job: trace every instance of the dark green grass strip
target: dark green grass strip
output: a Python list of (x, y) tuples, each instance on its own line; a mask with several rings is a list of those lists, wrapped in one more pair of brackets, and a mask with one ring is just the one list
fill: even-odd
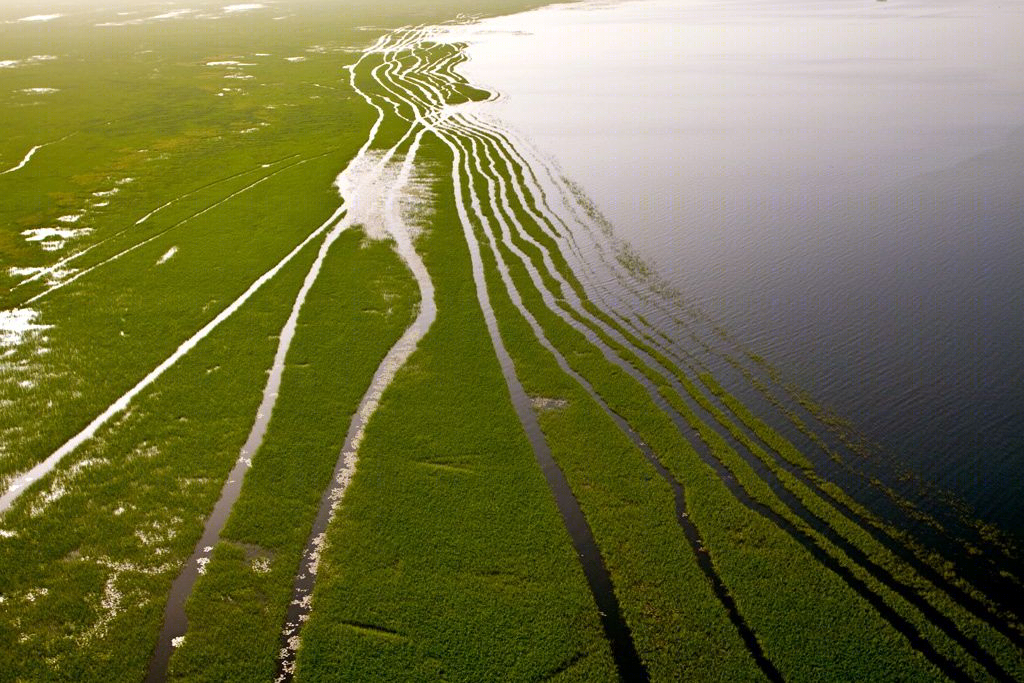
[[(755, 475), (743, 472), (742, 483), (730, 484), (730, 490), (750, 509), (756, 511), (804, 546), (822, 563), (844, 579), (849, 586), (874, 605), (887, 620), (951, 677), (963, 676), (955, 661), (962, 659), (959, 653), (950, 654), (945, 642), (938, 649), (920, 633), (914, 619), (908, 620), (890, 606), (876, 590), (875, 584), (855, 575), (846, 564), (825, 553), (809, 529), (802, 526), (796, 518), (789, 514), (789, 509), (779, 509), (774, 493), (765, 489), (758, 498), (751, 498), (748, 488), (755, 484), (761, 486)], [(859, 562), (854, 559), (855, 565), (864, 566), (875, 581), (881, 580), (923, 610), (927, 616), (922, 627), (931, 632), (934, 623), (981, 661), (988, 671), (1000, 679), (1007, 675), (987, 652), (977, 647), (975, 643), (963, 637), (947, 618), (929, 605), (890, 581), (883, 581), (889, 577), (869, 563)], [(738, 473), (737, 467), (742, 467), (742, 463), (736, 461), (735, 452), (726, 444), (715, 445), (721, 438), (695, 415), (687, 406), (674, 399), (676, 395), (663, 386), (661, 390), (674, 410), (700, 431), (701, 437), (711, 447), (711, 454), (724, 466), (728, 461), (728, 472)], [(825, 525), (817, 524), (818, 531), (830, 539), (830, 545), (839, 542), (839, 548), (848, 552), (854, 549)], [(652, 383), (658, 383), (660, 378), (626, 351), (631, 363)], [(618, 350), (621, 356), (625, 351), (599, 331), (591, 329), (607, 345)], [(786, 490), (786, 499), (791, 508), (796, 509), (802, 505)], [(854, 558), (864, 559), (863, 553), (853, 552)], [(681, 423), (679, 428), (685, 432), (689, 427)], [(724, 467), (719, 475), (729, 476)], [(697, 401), (706, 409), (706, 401)]]
[[(758, 677), (756, 668), (728, 624), (734, 617), (723, 606), (732, 600), (712, 570), (709, 576), (687, 550), (687, 524), (695, 530), (687, 515), (681, 487), (672, 488), (673, 478), (653, 476), (659, 466), (656, 459), (646, 461), (641, 451), (587, 393), (585, 389), (563, 373), (553, 357), (542, 348), (500, 284), (491, 251), (485, 253), (494, 309), (526, 390), (537, 399), (554, 401), (554, 406), (538, 408), (540, 424), (595, 533), (641, 653), (654, 680), (750, 680)], [(764, 657), (756, 640), (748, 645), (755, 661)], [(769, 661), (757, 663), (771, 673), (778, 676)], [(694, 550), (708, 556), (697, 540)], [(754, 638), (740, 618), (739, 627)]]
[(274, 413), (263, 445), (255, 454), (243, 488), (205, 575), (200, 578), (187, 605), (189, 629), (170, 666), (172, 680), (272, 680), (278, 640), (292, 581), (322, 490), (327, 484), (350, 417), (380, 360), (412, 319), (417, 290), (408, 272), (386, 242), (363, 242), (362, 232), (354, 229), (341, 235), (333, 246), (301, 312)]
[[(950, 596), (921, 579), (913, 570), (889, 553), (859, 526), (818, 496), (771, 457), (692, 386), (684, 376), (681, 380), (686, 392), (707, 415), (726, 430), (728, 437), (724, 438), (715, 432), (656, 375), (631, 353), (597, 331), (603, 341), (659, 388), (674, 410), (696, 428), (715, 456), (730, 472), (740, 478), (743, 488), (751, 492), (755, 500), (769, 507), (762, 512), (782, 515), (808, 542), (813, 538), (825, 539), (841, 562), (856, 568), (861, 574), (857, 590), (870, 589), (897, 606), (898, 622), (906, 634), (918, 628), (937, 644), (933, 654), (937, 661), (954, 662), (972, 671), (975, 659), (989, 675), (1001, 681), (1011, 678), (1005, 667), (1015, 670), (1021, 666), (1020, 658), (1010, 644), (1000, 638), (985, 624), (968, 615)], [(736, 449), (743, 449), (750, 455), (741, 459)], [(923, 644), (925, 651), (932, 651), (930, 645)]]
[[(984, 618), (980, 619), (948, 592), (944, 580), (934, 585), (876, 540), (865, 528), (865, 521), (833, 503), (827, 493), (815, 490), (813, 482), (799, 477), (801, 469), (789, 467), (773, 458), (752, 438), (715, 406), (670, 362), (667, 366), (678, 378), (689, 397), (715, 422), (723, 427), (731, 444), (707, 428), (698, 415), (680, 401), (680, 396), (671, 390), (635, 356), (618, 344), (597, 332), (608, 345), (655, 384), (661, 384), (660, 390), (678, 412), (699, 429), (702, 438), (717, 454), (726, 456), (723, 462), (729, 470), (751, 485), (759, 478), (768, 483), (771, 491), (756, 483), (763, 490), (754, 497), (773, 505), (776, 512), (783, 512), (805, 532), (825, 539), (853, 566), (863, 570), (867, 583), (882, 596), (890, 591), (915, 609), (898, 608), (897, 612), (910, 616), (909, 621), (938, 643), (936, 653), (972, 670), (975, 659), (995, 680), (1011, 680), (1009, 671), (1020, 671), (1021, 659), (1012, 644), (995, 633), (1008, 630), (994, 627)], [(799, 464), (803, 456), (790, 447), (785, 460), (792, 466)], [(748, 453), (745, 465), (737, 459), (738, 449)], [(774, 438), (773, 443), (780, 448), (785, 448)]]
[[(564, 680), (614, 680), (616, 671), (593, 602), (557, 511), (514, 412), (474, 293), (468, 253), (452, 199), (452, 184), (442, 179), (435, 186), (439, 212), (418, 244), (436, 287), (439, 318), (384, 396), (363, 442), (355, 475), (328, 535), (310, 620), (304, 629), (297, 664), (296, 680), (538, 680), (557, 673)], [(451, 157), (434, 142), (425, 142), (420, 154), (450, 169)]]
[[(859, 564), (867, 569), (874, 579), (881, 581), (922, 609), (931, 622), (937, 624), (970, 652), (973, 652), (992, 674), (999, 678), (1007, 676), (986, 652), (978, 648), (974, 642), (962, 637), (957, 629), (944, 615), (917, 598), (916, 594), (909, 594), (893, 581), (891, 576), (883, 569), (866, 560), (865, 555), (834, 533), (827, 526), (819, 524), (818, 532), (825, 534), (834, 543), (838, 543), (841, 548)], [(783, 525), (785, 519), (773, 517), (773, 521), (778, 525)], [(771, 514), (770, 510), (762, 509), (762, 514)], [(652, 381), (657, 381), (652, 377)]]
[[(566, 481), (563, 473), (551, 456), (550, 451), (523, 390), (494, 319), (486, 291), (478, 243), (469, 227), (465, 225), (465, 235), (471, 250), (473, 273), (479, 304), (483, 311), (492, 345), (497, 355), (518, 418), (529, 439), (540, 468), (544, 475), (569, 533), (595, 600), (621, 676), (628, 678), (646, 678), (646, 673), (637, 653), (611, 585), (611, 580), (591, 531)], [(395, 81), (390, 89), (403, 103), (416, 98), (404, 82)], [(453, 173), (463, 170), (469, 173), (469, 163), (460, 161), (460, 169), (453, 169)], [(460, 206), (463, 201), (461, 186), (458, 190)]]
[[(1012, 565), (1019, 562), (998, 538), (988, 539), (995, 544), (982, 551), (974, 541), (958, 537), (932, 517), (926, 515), (892, 490), (842, 459), (833, 447), (790, 407), (782, 402), (768, 384), (736, 360), (726, 355), (726, 360), (742, 374), (744, 378), (804, 436), (835, 462), (843, 466), (851, 476), (860, 478), (879, 489), (893, 504), (893, 508), (904, 518), (901, 524), (892, 519), (882, 519), (870, 512), (832, 482), (818, 481), (820, 488), (842, 504), (857, 512), (874, 527), (913, 553), (918, 560), (934, 570), (966, 596), (964, 602), (974, 599), (984, 604), (983, 608), (995, 612), (996, 623), (1022, 634), (1020, 605), (1024, 603), (1018, 572), (1013, 572)], [(914, 535), (904, 527), (909, 523), (923, 527), (943, 541), (940, 545)], [(768, 369), (768, 373), (775, 379), (775, 370)], [(765, 364), (763, 360), (755, 357), (758, 364)]]
[[(473, 276), (477, 291), (479, 305), (483, 311), (493, 349), (497, 355), (516, 414), (529, 439), (539, 466), (545, 477), (570, 536), (596, 603), (621, 676), (630, 679), (643, 679), (648, 676), (637, 654), (628, 627), (622, 617), (619, 605), (611, 585), (611, 580), (589, 526), (559, 467), (553, 458), (522, 387), (494, 319), (485, 285), (478, 242), (467, 224), (463, 229), (471, 250)], [(406, 84), (396, 81), (391, 89), (401, 102), (411, 102), (414, 98), (412, 91), (407, 91)], [(460, 167), (470, 174), (468, 161), (459, 161)], [(463, 199), (461, 186), (458, 191), (461, 212)], [(453, 169), (454, 174), (461, 169)]]
[[(821, 559), (820, 549), (804, 534), (797, 534), (791, 524), (760, 503), (753, 501), (744, 489), (733, 483), (729, 489), (747, 509), (760, 515), (778, 529)], [(949, 671), (956, 673), (956, 668), (950, 668), (944, 658), (933, 651), (929, 643), (920, 638), (914, 628), (908, 628), (905, 622), (891, 610), (886, 610), (887, 618), (903, 633), (914, 640), (921, 650), (928, 653), (933, 659)], [(867, 590), (858, 579), (851, 580), (846, 568), (833, 561), (829, 568), (843, 579), (848, 587), (852, 588), (876, 607), (880, 601), (876, 595)], [(530, 288), (538, 301), (541, 297), (527, 278), (524, 265), (520, 264), (519, 274), (521, 280)], [(545, 308), (542, 302), (537, 307), (550, 316), (554, 315)], [(506, 261), (512, 258), (507, 248), (503, 247)], [(678, 423), (677, 428), (688, 431), (690, 427)], [(665, 410), (672, 413), (672, 408), (662, 405)], [(720, 468), (714, 461), (705, 461)], [(718, 472), (719, 476), (726, 474), (724, 470)], [(730, 480), (724, 479), (726, 484), (730, 484)]]
[[(783, 514), (804, 539), (823, 538), (836, 549), (841, 561), (863, 571), (858, 590), (866, 590), (868, 586), (879, 595), (895, 594), (887, 599), (890, 603), (913, 605), (920, 613), (900, 607), (896, 613), (910, 617), (896, 621), (907, 635), (919, 628), (937, 644), (933, 654), (937, 661), (955, 662), (971, 671), (974, 665), (972, 658), (982, 665), (989, 676), (999, 680), (1009, 680), (1010, 675), (1004, 667), (1018, 668), (1021, 663), (1011, 647), (984, 624), (967, 615), (961, 606), (940, 590), (927, 583), (870, 537), (863, 529), (814, 493), (773, 459), (719, 410), (684, 377), (679, 377), (686, 394), (715, 422), (724, 428), (733, 445), (710, 429), (693, 410), (681, 402), (680, 397), (634, 355), (599, 331), (594, 331), (602, 340), (654, 384), (660, 384), (660, 391), (678, 413), (696, 427), (717, 458), (744, 482), (742, 486), (751, 491), (761, 490), (753, 497), (771, 508), (771, 514)], [(737, 448), (749, 453), (745, 464), (738, 457)], [(678, 368), (670, 364), (669, 368), (678, 375)], [(763, 487), (759, 478), (768, 483), (770, 489)], [(922, 644), (927, 652), (931, 645)]]
[[(919, 557), (921, 550), (911, 543), (912, 539), (894, 538), (894, 530), (853, 501), (840, 489), (803, 470), (797, 470), (791, 473), (804, 486), (811, 489), (828, 504), (842, 512), (843, 516), (861, 520), (860, 531), (869, 534), (880, 546), (881, 552), (890, 552), (920, 575), (924, 579), (948, 594), (952, 601), (1010, 640), (1018, 648), (1024, 647), (1024, 639), (1015, 621), (1009, 622), (971, 586), (961, 584), (954, 573), (942, 574), (938, 556)], [(727, 392), (710, 375), (702, 374), (700, 380), (746, 425), (769, 447), (792, 463), (792, 457), (786, 455), (798, 451), (790, 442), (772, 428), (751, 414), (745, 406)], [(905, 569), (894, 573), (908, 576)], [(912, 583), (914, 578), (902, 580)]]
[[(612, 585), (611, 578), (590, 527), (559, 466), (552, 456), (550, 447), (545, 439), (529, 400), (516, 374), (514, 366), (497, 324), (486, 288), (486, 280), (479, 241), (471, 225), (463, 223), (464, 233), (473, 257), (473, 273), (479, 305), (483, 311), (493, 349), (497, 355), (515, 412), (528, 437), (537, 462), (544, 475), (576, 552), (593, 596), (621, 678), (629, 680), (647, 680), (649, 675), (639, 657), (628, 626), (622, 616), (620, 607)], [(470, 179), (472, 175), (466, 148), (456, 141), (461, 150), (462, 169)], [(463, 186), (456, 189), (462, 201)], [(470, 180), (464, 185), (472, 185)]]
[[(611, 411), (586, 381), (567, 366), (564, 359), (552, 348), (540, 329), (535, 329), (535, 339), (530, 339), (533, 331), (527, 331), (527, 347), (542, 342), (545, 348), (553, 354), (557, 367), (572, 376), (577, 390), (583, 389), (589, 404), (591, 397), (604, 413), (601, 419), (610, 420), (620, 429), (619, 438), (626, 437), (642, 452), (647, 461), (670, 487), (673, 494), (677, 520), (699, 568), (711, 586), (714, 595), (725, 609), (754, 660), (768, 678), (779, 681), (780, 675), (772, 663), (764, 655), (760, 644), (739, 612), (732, 597), (715, 571), (699, 533), (687, 514), (684, 493), (680, 484), (663, 466), (658, 458), (621, 417)], [(477, 229), (481, 234), (481, 239), (488, 239), (492, 250), (488, 252), (488, 262), (492, 279), (496, 279), (493, 248), (495, 244), (492, 228), (485, 231), (477, 220)], [(504, 287), (500, 287), (492, 282), (492, 286), (502, 291), (500, 299), (509, 301), (503, 289), (507, 287), (510, 294), (517, 293), (511, 283), (506, 280), (507, 272), (502, 264), (501, 270)], [(515, 319), (519, 318), (518, 311), (510, 308), (505, 313)], [(542, 356), (547, 357), (547, 351), (541, 351)], [(494, 205), (488, 201), (489, 208), (494, 209)], [(515, 303), (518, 308), (522, 303)]]

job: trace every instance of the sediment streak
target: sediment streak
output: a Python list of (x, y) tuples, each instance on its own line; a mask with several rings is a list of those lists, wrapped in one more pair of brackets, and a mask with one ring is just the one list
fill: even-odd
[(31, 148), (19, 164), (9, 169), (0, 172), (0, 175), (5, 175), (19, 170), (25, 167), (29, 162), (33, 156), (43, 145), (36, 145)]

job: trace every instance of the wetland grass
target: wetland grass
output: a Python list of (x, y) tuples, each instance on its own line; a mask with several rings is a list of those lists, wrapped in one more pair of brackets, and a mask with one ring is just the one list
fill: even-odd
[[(414, 167), (419, 187), (415, 244), (435, 289), (437, 319), (389, 385), (366, 427), (353, 476), (326, 530), (308, 621), (302, 629), (294, 678), (306, 680), (616, 680), (617, 664), (592, 591), (531, 443), (544, 441), (589, 526), (643, 668), (652, 680), (1022, 680), (1024, 632), (1013, 602), (971, 582), (970, 560), (948, 559), (817, 472), (815, 457), (784, 435), (795, 432), (836, 460), (864, 450), (846, 425), (793, 389), (771, 401), (783, 381), (758, 357), (736, 360), (726, 334), (667, 291), (584, 192), (497, 122), (458, 107), (491, 98), (453, 69), (467, 58), (465, 42), (446, 40), (430, 23), (467, 20), (461, 12), (507, 12), (539, 2), (415, 3), (281, 4), (294, 14), (276, 23), (268, 6), (200, 24), (129, 24), (107, 27), (116, 39), (99, 42), (79, 14), (49, 32), (56, 57), (0, 71), (0, 193), (0, 306), (30, 327), (0, 349), (0, 489), (57, 449), (277, 266), (282, 269), (0, 515), (0, 680), (138, 681), (145, 677), (170, 587), (196, 542), (253, 422), (281, 329), (326, 232), (283, 259), (341, 209), (379, 221), (373, 192), (338, 197), (335, 176), (367, 150), (386, 178), (423, 136)], [(169, 663), (173, 680), (273, 681), (296, 572), (352, 417), (381, 360), (417, 315), (417, 283), (380, 225), (355, 223), (335, 241), (300, 313), (274, 412), (223, 532), (187, 603), (189, 628)], [(526, 433), (476, 295), (469, 238), (480, 246), (487, 295), (514, 374), (532, 400), (541, 434)], [(785, 419), (785, 430), (740, 399), (736, 376), (766, 397)], [(11, 58), (34, 54), (43, 32), (3, 27)], [(973, 532), (977, 549), (1006, 549), (1002, 538), (956, 509), (949, 514)], [(627, 304), (654, 301), (678, 326), (660, 329)], [(945, 524), (898, 499), (901, 509), (945, 532)], [(986, 572), (1006, 574), (999, 586), (1021, 583), (996, 561)]]
[[(595, 608), (557, 512), (513, 410), (472, 289), (469, 258), (448, 186), (439, 178), (435, 218), (418, 244), (436, 287), (438, 320), (386, 393), (363, 443), (356, 472), (328, 535), (310, 621), (303, 632), (296, 677), (305, 680), (330, 680), (336, 671), (351, 679), (448, 680), (527, 679), (560, 673), (568, 680), (613, 680), (615, 673)], [(427, 157), (452, 163), (438, 142), (425, 143)]]
[(266, 437), (246, 474), (242, 490), (212, 557), (187, 606), (189, 629), (171, 662), (170, 677), (177, 680), (264, 680), (272, 678), (284, 611), (291, 594), (291, 585), (321, 491), (326, 487), (350, 417), (379, 361), (411, 320), (416, 301), (408, 272), (386, 242), (367, 242), (359, 229), (350, 229), (334, 244), (300, 317), (297, 333), (287, 358), (285, 378)]
[(3, 528), (14, 535), (0, 541), (0, 593), (5, 597), (0, 616), (0, 680), (142, 680), (153, 645), (170, 583), (198, 537), (204, 519), (247, 433), (259, 399), (258, 383), (274, 352), (274, 336), (288, 313), (283, 303), (298, 287), (313, 250), (309, 249), (243, 309), (134, 403), (131, 411), (102, 429), (97, 438), (68, 458), (43, 483), (43, 491), (26, 493), (3, 517)]

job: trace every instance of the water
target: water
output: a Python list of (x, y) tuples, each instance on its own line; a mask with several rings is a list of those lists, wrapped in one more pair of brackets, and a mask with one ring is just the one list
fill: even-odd
[(473, 29), (466, 78), (500, 92), (499, 115), (525, 134), (585, 188), (622, 235), (673, 285), (820, 402), (853, 421), (897, 465), (965, 498), (980, 516), (1015, 534), (1024, 524), (1022, 466), (1024, 458), (1024, 167), (1024, 2), (777, 1), (636, 1), (556, 6), (484, 22)]

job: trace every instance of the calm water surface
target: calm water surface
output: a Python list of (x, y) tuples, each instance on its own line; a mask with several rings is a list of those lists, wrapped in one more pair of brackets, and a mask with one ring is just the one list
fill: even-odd
[(896, 463), (961, 496), (982, 516), (1017, 534), (1024, 526), (1024, 76), (1024, 2), (861, 0), (635, 0), (558, 6), (486, 22), (475, 29), (465, 76), (503, 93), (499, 114), (557, 160), (568, 176), (583, 185), (617, 229), (676, 287), (822, 403), (854, 421)]

